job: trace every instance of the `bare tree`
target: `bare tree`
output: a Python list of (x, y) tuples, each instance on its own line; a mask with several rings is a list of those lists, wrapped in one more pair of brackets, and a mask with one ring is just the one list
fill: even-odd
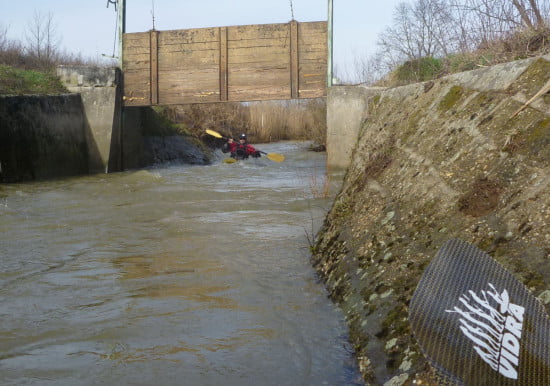
[(9, 40), (7, 34), (7, 27), (4, 27), (0, 26), (0, 51), (4, 51), (7, 47), (8, 42)]
[(528, 0), (529, 9), (523, 1), (519, 0), (512, 0), (513, 5), (515, 6), (519, 13), (524, 24), (528, 27), (533, 28), (537, 28), (544, 27), (546, 24), (544, 19), (542, 16), (541, 10), (538, 5), (537, 0)]
[[(488, 39), (493, 39), (501, 37), (505, 33), (523, 26), (529, 28), (537, 28), (546, 26), (546, 22), (543, 16), (548, 10), (548, 0), (537, 1), (533, 0), (455, 0), (453, 5), (455, 9), (463, 9), (472, 14), (477, 22), (477, 27), (483, 27)], [(541, 1), (545, 7), (541, 8), (539, 4)]]
[(393, 20), (394, 24), (379, 35), (377, 44), (384, 52), (388, 52), (388, 59), (391, 55), (393, 61), (397, 53), (397, 60), (411, 60), (423, 57), (444, 55), (448, 53), (450, 31), (447, 27), (450, 20), (450, 15), (446, 8), (445, 0), (419, 0), (412, 4), (400, 3), (396, 8)]
[(519, 13), (521, 17), (521, 19), (526, 26), (533, 29), (533, 25), (525, 7), (524, 6), (523, 2), (519, 0), (512, 0), (512, 3)]
[(512, 4), (507, 0), (449, 0), (449, 7), (452, 11), (454, 25), (456, 30), (460, 32), (460, 46), (463, 51), (471, 50), (487, 42), (496, 40), (503, 36), (503, 34), (517, 27)]
[(454, 30), (450, 28), (452, 19), (445, 0), (418, 0), (413, 8), (413, 12), (417, 27), (417, 39), (419, 39), (419, 51), (424, 56), (445, 56), (454, 50)]
[(519, 15), (521, 21), (523, 25), (529, 28), (540, 28), (546, 26), (546, 22), (543, 17), (543, 14), (537, 0), (512, 0), (512, 3)]
[(54, 64), (57, 59), (58, 53), (58, 47), (60, 40), (57, 35), (56, 28), (53, 21), (53, 17), (51, 13), (45, 15), (38, 11), (37, 11), (29, 25), (26, 37), (27, 39), (27, 54), (35, 59), (38, 65), (43, 66), (48, 66)]
[(372, 55), (359, 56), (354, 59), (353, 68), (353, 74), (349, 74), (350, 82), (354, 83), (373, 84), (382, 78), (385, 73), (390, 70), (384, 66), (384, 62), (381, 53), (378, 52)]
[(21, 44), (18, 40), (13, 40), (8, 37), (8, 33), (9, 27), (0, 27), (0, 63), (10, 65), (19, 65), (24, 62), (23, 53), (24, 50)]
[[(529, 0), (529, 3), (532, 9), (532, 11), (535, 16), (536, 22), (536, 26), (541, 28), (547, 26), (547, 22), (543, 17), (542, 15), (544, 14), (548, 15), (548, 13), (544, 13), (544, 10), (538, 5), (536, 0)], [(547, 0), (546, 3), (548, 3)]]
[(415, 56), (412, 32), (410, 13), (410, 6), (405, 3), (399, 3), (394, 12), (393, 25), (386, 28), (378, 37), (377, 44), (383, 52), (388, 53), (386, 60), (393, 56), (397, 55), (397, 60), (400, 61), (407, 58), (411, 58)]
[(413, 61), (425, 57), (447, 57), (452, 54), (461, 54), (470, 53), (481, 48), (488, 48), (495, 42), (510, 38), (514, 33), (525, 29), (544, 30), (549, 29), (550, 17), (550, 0), (415, 0), (408, 3), (399, 3), (394, 11), (393, 23), (378, 36), (377, 44), (380, 50), (374, 55), (376, 62), (368, 58), (358, 58), (355, 62), (356, 77), (362, 81), (370, 82), (376, 72), (391, 71), (407, 61)]

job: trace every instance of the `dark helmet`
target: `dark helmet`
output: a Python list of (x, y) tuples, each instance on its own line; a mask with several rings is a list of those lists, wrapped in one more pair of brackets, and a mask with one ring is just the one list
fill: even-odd
[(242, 133), (244, 134), (240, 134), (239, 139), (243, 139), (246, 140), (247, 138), (246, 134)]

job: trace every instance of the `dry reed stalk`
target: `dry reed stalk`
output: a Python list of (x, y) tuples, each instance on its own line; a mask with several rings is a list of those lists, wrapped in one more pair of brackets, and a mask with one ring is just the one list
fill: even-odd
[(247, 133), (252, 142), (268, 142), (284, 140), (312, 140), (319, 144), (324, 145), (326, 141), (326, 106), (324, 98), (319, 100), (266, 101), (246, 103), (231, 103), (201, 104), (174, 106), (169, 108), (168, 116), (178, 123), (183, 123), (190, 132), (199, 135), (207, 129), (219, 131), (224, 135), (231, 135), (235, 136), (242, 132)]

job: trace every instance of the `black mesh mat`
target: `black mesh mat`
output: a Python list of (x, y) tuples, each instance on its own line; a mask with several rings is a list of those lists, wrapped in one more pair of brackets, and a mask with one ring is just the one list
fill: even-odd
[(550, 385), (550, 321), (541, 303), (508, 271), (487, 254), (470, 244), (460, 240), (449, 240), (439, 251), (424, 273), (410, 303), (409, 319), (413, 332), (425, 355), (437, 372), (441, 384), (490, 385)]

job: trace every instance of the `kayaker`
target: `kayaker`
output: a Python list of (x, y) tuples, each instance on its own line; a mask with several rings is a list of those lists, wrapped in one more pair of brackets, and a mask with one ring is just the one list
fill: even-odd
[(239, 135), (239, 141), (235, 142), (232, 137), (229, 137), (226, 143), (222, 149), (224, 153), (230, 152), (232, 158), (239, 159), (246, 159), (250, 156), (256, 158), (261, 157), (260, 151), (258, 151), (251, 145), (247, 141), (247, 137), (244, 133)]

